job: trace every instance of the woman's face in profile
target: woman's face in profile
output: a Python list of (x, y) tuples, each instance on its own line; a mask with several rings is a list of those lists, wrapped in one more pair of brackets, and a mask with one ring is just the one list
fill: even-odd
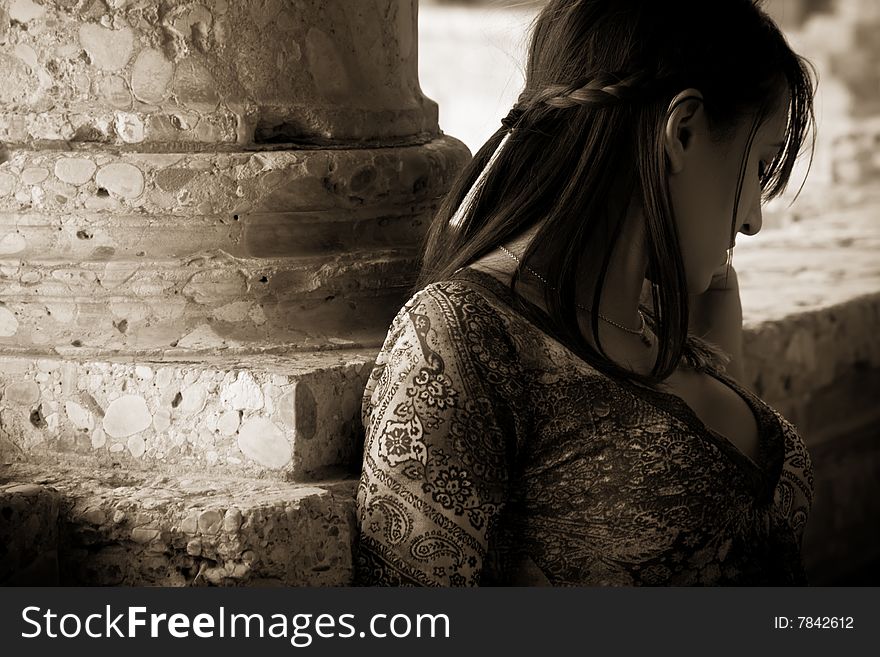
[[(759, 231), (762, 223), (760, 174), (782, 148), (787, 120), (788, 98), (784, 96), (774, 112), (759, 125), (745, 160), (753, 116), (746, 117), (738, 123), (733, 134), (721, 140), (711, 134), (701, 102), (679, 125), (680, 151), (673, 155), (669, 178), (669, 188), (681, 245), (689, 292), (697, 295), (707, 289), (714, 273), (725, 266), (731, 242), (732, 221), (736, 221), (734, 236), (740, 232), (751, 235)], [(743, 181), (735, 220), (733, 216), (737, 187), (743, 165)]]

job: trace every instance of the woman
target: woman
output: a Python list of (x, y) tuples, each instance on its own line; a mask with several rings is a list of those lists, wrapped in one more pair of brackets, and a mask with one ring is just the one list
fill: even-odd
[(741, 310), (736, 276), (728, 261), (737, 232), (756, 234), (761, 228), (761, 202), (782, 192), (813, 121), (811, 78), (772, 21), (750, 0), (550, 0), (534, 24), (524, 89), (517, 104), (455, 183), (429, 228), (417, 290), (395, 317), (363, 397), (364, 459), (357, 499), (360, 532), (355, 583), (397, 585), (753, 585), (806, 584), (800, 548), (813, 490), (811, 460), (793, 426), (744, 387), (741, 347)]

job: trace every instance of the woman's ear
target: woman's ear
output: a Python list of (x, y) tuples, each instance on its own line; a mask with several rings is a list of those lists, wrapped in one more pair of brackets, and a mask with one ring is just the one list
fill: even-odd
[(672, 100), (667, 111), (664, 133), (664, 148), (670, 173), (679, 173), (685, 166), (685, 155), (700, 122), (704, 119), (703, 108), (703, 96), (697, 89), (689, 88), (676, 95)]

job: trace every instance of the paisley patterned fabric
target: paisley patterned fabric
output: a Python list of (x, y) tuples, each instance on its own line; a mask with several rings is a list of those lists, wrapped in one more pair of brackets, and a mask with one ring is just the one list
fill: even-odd
[(721, 435), (706, 426), (679, 396), (615, 380), (595, 369), (512, 308), (513, 294), (492, 276), (466, 267), (446, 281), (434, 283), (415, 293), (394, 318), (365, 389), (362, 408), (365, 442), (357, 499), (359, 531), (355, 571), (355, 585), (475, 586), (480, 585), (806, 585), (800, 546), (813, 495), (813, 473), (809, 455), (795, 428), (773, 409), (724, 374), (722, 364), (690, 338), (691, 356), (703, 353), (702, 368), (741, 394), (754, 413), (760, 430), (759, 453), (754, 461)]

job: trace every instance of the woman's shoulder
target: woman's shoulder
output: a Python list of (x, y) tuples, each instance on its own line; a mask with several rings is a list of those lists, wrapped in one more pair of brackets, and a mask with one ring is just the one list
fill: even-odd
[(517, 314), (504, 294), (503, 284), (493, 278), (494, 284), (486, 280), (488, 275), (469, 275), (466, 270), (459, 270), (450, 278), (432, 282), (413, 292), (394, 318), (389, 334), (400, 332), (404, 325), (417, 329), (429, 329), (434, 340), (456, 346), (463, 347), (472, 352), (496, 351), (497, 355), (513, 358), (520, 353), (523, 342), (518, 334), (523, 331), (517, 320)]
[(469, 269), (460, 269), (449, 278), (430, 283), (412, 294), (406, 305), (410, 307), (421, 305), (427, 309), (436, 312), (456, 311), (455, 316), (450, 318), (458, 323), (462, 320), (466, 320), (476, 315), (499, 322), (509, 317), (512, 311), (505, 296), (499, 297), (499, 289), (504, 287), (501, 282), (484, 273), (473, 274)]
[(490, 390), (493, 395), (521, 393), (522, 381), (519, 345), (509, 333), (510, 324), (504, 309), (480, 288), (465, 281), (451, 279), (433, 282), (413, 292), (395, 316), (376, 361), (372, 378), (378, 378), (388, 366), (401, 371), (426, 367), (439, 370), (465, 388)]
[(417, 290), (397, 313), (365, 386), (361, 410), (363, 425), (370, 436), (392, 433), (400, 426), (412, 428), (414, 420), (423, 430), (434, 432), (451, 431), (456, 435), (483, 435), (500, 429), (514, 443), (524, 434), (527, 420), (529, 385), (516, 346), (508, 335), (498, 309), (478, 291), (456, 281), (437, 281)]

